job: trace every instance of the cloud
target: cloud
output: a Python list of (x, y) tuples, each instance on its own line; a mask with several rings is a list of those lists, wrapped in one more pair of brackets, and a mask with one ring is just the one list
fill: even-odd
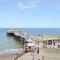
[(36, 7), (35, 4), (28, 4), (18, 3), (18, 6), (19, 8), (24, 10), (25, 9)]
[(31, 8), (38, 6), (36, 5), (41, 1), (39, 0), (35, 0), (31, 1), (27, 3), (20, 3), (22, 2), (17, 3), (17, 6), (21, 9), (23, 10)]

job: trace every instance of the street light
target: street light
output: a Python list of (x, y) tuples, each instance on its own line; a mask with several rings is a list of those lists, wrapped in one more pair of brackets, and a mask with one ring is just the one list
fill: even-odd
[[(39, 44), (40, 40), (39, 42), (40, 39), (38, 39), (38, 52), (37, 50), (38, 56), (38, 60), (40, 60), (39, 55)], [(42, 36), (38, 35), (40, 37), (41, 37), (42, 40), (43, 38), (43, 34)]]
[(38, 42), (38, 49), (37, 53), (39, 54), (39, 39)]

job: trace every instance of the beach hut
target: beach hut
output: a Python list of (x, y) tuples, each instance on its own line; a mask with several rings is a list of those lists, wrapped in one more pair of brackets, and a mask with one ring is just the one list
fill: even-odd
[(27, 43), (25, 46), (25, 51), (28, 52), (34, 52), (35, 44), (33, 43)]
[(42, 36), (38, 36), (34, 37), (34, 38), (37, 44), (38, 41), (40, 46), (41, 44), (39, 43), (42, 43), (43, 48), (60, 48), (60, 36), (46, 36), (40, 37)]

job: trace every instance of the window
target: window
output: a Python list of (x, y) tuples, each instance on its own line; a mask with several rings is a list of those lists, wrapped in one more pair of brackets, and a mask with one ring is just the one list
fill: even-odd
[(47, 45), (47, 41), (44, 41), (43, 44), (46, 45)]
[(52, 44), (52, 40), (49, 40), (48, 43), (48, 45), (51, 45)]

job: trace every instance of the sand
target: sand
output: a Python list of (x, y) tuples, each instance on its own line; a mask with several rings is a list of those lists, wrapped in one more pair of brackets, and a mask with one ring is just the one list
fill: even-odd
[(32, 52), (26, 53), (21, 57), (20, 57), (16, 60), (40, 60), (38, 59), (43, 60), (60, 60), (60, 49), (40, 49), (40, 51), (38, 55), (36, 52), (34, 54), (33, 52), (31, 53)]
[(0, 54), (0, 60), (14, 60), (14, 59), (16, 56), (16, 54), (9, 54), (11, 53), (7, 54), (9, 53), (3, 53), (5, 54)]
[[(53, 49), (49, 48), (51, 49), (45, 48), (47, 49), (43, 48), (45, 49), (40, 49), (39, 53), (38, 55), (36, 51), (34, 52), (30, 52), (26, 53), (21, 56), (20, 54), (16, 53), (9, 53), (11, 52), (7, 53), (0, 53), (0, 60), (37, 60), (40, 58), (40, 60), (60, 60), (60, 49)], [(18, 59), (16, 59), (16, 58), (17, 58)]]
[(10, 50), (6, 50), (2, 52), (0, 50), (0, 60), (16, 60), (16, 58), (20, 57), (22, 54), (23, 52), (24, 54), (23, 49), (8, 49)]

